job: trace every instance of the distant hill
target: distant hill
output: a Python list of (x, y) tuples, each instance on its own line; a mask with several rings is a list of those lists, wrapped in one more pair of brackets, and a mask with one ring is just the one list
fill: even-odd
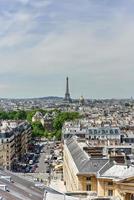
[(63, 97), (52, 96), (49, 96), (45, 97), (33, 97), (29, 98), (31, 97), (27, 98), (0, 98), (2, 100), (63, 100)]
[(45, 100), (50, 99), (56, 99), (60, 100), (61, 99), (62, 101), (63, 97), (52, 96), (49, 96), (45, 97), (40, 97), (36, 99), (47, 99)]

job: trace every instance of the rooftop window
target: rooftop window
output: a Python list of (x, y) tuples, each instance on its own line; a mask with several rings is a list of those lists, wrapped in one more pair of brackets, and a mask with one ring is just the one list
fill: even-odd
[(116, 130), (115, 128), (115, 134), (118, 134), (119, 133), (117, 128)]
[(97, 130), (95, 128), (94, 133), (95, 134), (97, 134)]

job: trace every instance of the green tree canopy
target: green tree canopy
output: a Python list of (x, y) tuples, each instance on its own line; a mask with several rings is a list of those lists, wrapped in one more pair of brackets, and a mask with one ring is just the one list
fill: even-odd
[(62, 112), (58, 114), (56, 118), (55, 118), (53, 122), (53, 126), (55, 130), (59, 130), (63, 128), (62, 127), (65, 121), (68, 121), (73, 120), (77, 118), (79, 118), (79, 113), (77, 112)]

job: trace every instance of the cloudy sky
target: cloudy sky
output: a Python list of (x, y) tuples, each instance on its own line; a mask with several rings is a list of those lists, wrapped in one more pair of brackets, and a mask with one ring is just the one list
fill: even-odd
[(69, 75), (71, 97), (75, 98), (82, 95), (87, 98), (112, 98), (129, 97), (133, 96), (134, 76), (134, 0), (0, 0), (0, 97), (21, 97), (58, 96), (64, 96), (65, 90), (65, 77)]

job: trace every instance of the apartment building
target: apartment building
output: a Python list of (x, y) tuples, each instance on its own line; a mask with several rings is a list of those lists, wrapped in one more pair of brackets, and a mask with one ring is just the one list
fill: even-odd
[(15, 161), (16, 160), (25, 153), (27, 152), (28, 146), (29, 141), (30, 143), (31, 137), (31, 128), (27, 121), (3, 121), (1, 122), (0, 131), (0, 141), (2, 145), (2, 151), (1, 149), (3, 156), (2, 163), (1, 165), (5, 168), (10, 170), (11, 169), (13, 164)]
[(67, 191), (72, 192), (80, 192), (89, 191), (96, 192), (97, 196), (102, 197), (115, 197), (122, 200), (132, 200), (134, 197), (134, 167), (132, 164), (124, 163), (118, 163), (109, 159), (107, 156), (103, 157), (97, 156), (99, 157), (93, 157), (87, 153), (87, 152), (83, 149), (88, 147), (86, 143), (82, 141), (82, 140), (78, 142), (79, 141), (75, 138), (73, 137), (68, 140), (65, 141), (64, 146), (64, 157), (63, 172), (64, 182), (66, 186)]
[(3, 164), (3, 145), (4, 144), (0, 143), (0, 166), (4, 165)]
[(121, 132), (119, 128), (117, 127), (105, 126), (107, 127), (92, 127), (88, 121), (82, 121), (82, 120), (80, 121), (70, 122), (66, 122), (63, 127), (62, 130), (62, 140), (67, 139), (73, 136), (77, 136), (81, 138), (85, 138), (91, 141), (95, 144), (100, 144), (109, 145), (120, 144), (121, 138)]

